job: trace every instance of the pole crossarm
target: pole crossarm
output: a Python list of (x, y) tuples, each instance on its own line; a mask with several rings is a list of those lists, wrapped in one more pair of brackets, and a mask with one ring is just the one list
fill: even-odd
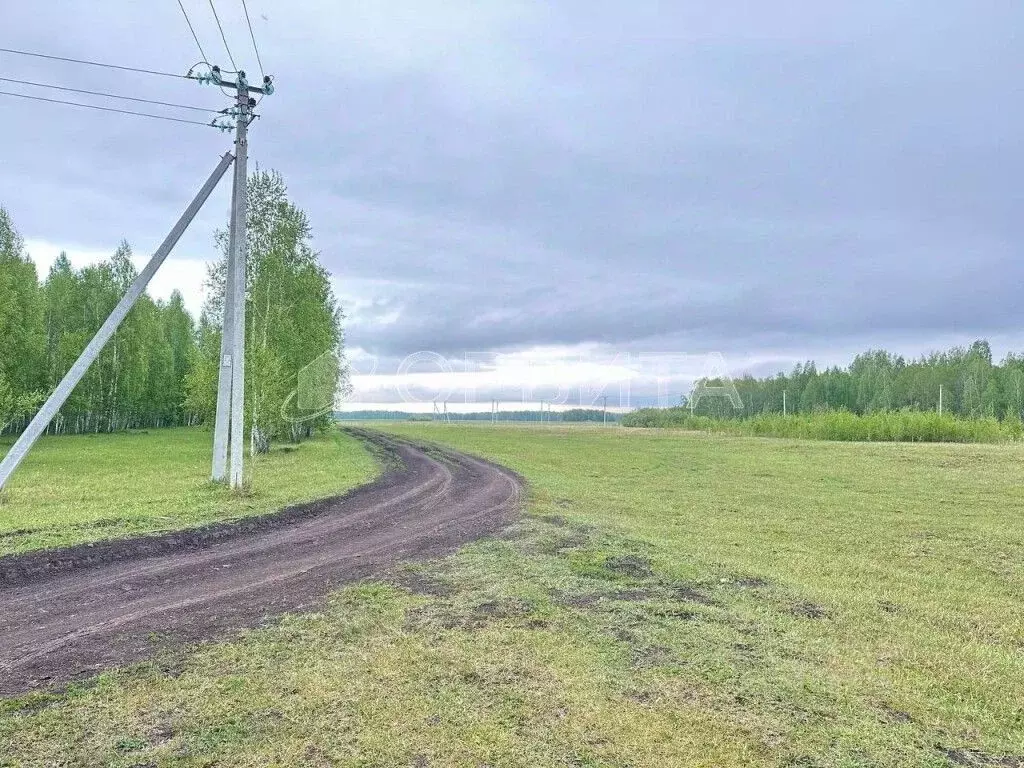
[(231, 153), (225, 153), (217, 166), (144, 268), (135, 279), (119, 302), (92, 339), (0, 463), (0, 490), (4, 486), (12, 474), (47, 427), (116, 331), (202, 206), (235, 158)]
[(234, 123), (222, 118), (216, 118), (209, 124), (224, 132), (237, 130), (237, 124), (241, 119), (250, 122), (257, 117), (252, 111), (258, 102), (250, 96), (258, 93), (262, 97), (275, 93), (272, 76), (264, 75), (262, 86), (250, 85), (243, 70), (235, 73), (235, 82), (225, 79), (219, 66), (211, 64), (209, 73), (196, 73), (191, 71), (185, 76), (202, 84), (211, 84), (221, 88), (230, 88), (236, 91), (237, 97), (236, 106), (219, 111), (224, 118), (235, 118)]
[(222, 87), (232, 88), (238, 90), (245, 90), (251, 93), (270, 95), (274, 93), (273, 78), (268, 75), (263, 76), (263, 86), (256, 86), (249, 84), (244, 71), (237, 72), (236, 82), (232, 82), (223, 78), (219, 66), (213, 65), (209, 74), (199, 73), (186, 75), (190, 79), (194, 79), (201, 83), (207, 83)]

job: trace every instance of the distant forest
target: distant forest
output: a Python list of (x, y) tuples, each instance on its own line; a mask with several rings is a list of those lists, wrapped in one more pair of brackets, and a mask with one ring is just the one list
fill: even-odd
[[(38, 280), (35, 266), (24, 254), (6, 213), (0, 208), (0, 427), (17, 432), (62, 378), (136, 276), (130, 247), (124, 242), (108, 261), (76, 271), (64, 253), (55, 261), (44, 281)], [(196, 342), (194, 322), (184, 306), (181, 295), (175, 292), (167, 302), (154, 301), (148, 296), (141, 297), (113, 339), (73, 393), (52, 425), (52, 431), (76, 433), (187, 424), (195, 418), (184, 409), (186, 375), (194, 357)]]
[[(498, 415), (498, 422), (602, 422), (606, 420), (610, 423), (621, 418), (618, 414), (608, 412), (606, 417), (602, 410), (596, 409), (575, 408), (557, 412), (533, 410), (513, 410), (501, 411)], [(335, 412), (335, 418), (341, 420), (445, 421), (444, 415), (425, 413), (414, 413), (398, 410), (360, 410), (347, 412)], [(487, 411), (463, 413), (453, 412), (448, 413), (447, 421), (453, 422), (474, 421), (488, 422), (492, 420), (492, 414)]]
[[(260, 170), (249, 181), (247, 321), (246, 425), (258, 435), (261, 448), (278, 436), (294, 440), (307, 435), (314, 425), (330, 423), (330, 413), (306, 420), (288, 393), (296, 391), (299, 370), (326, 352), (339, 361), (334, 389), (342, 392), (348, 381), (343, 354), (342, 313), (331, 291), (329, 276), (310, 244), (310, 228), (306, 215), (289, 201), (281, 175)], [(50, 433), (110, 432), (127, 429), (188, 425), (212, 420), (216, 403), (227, 236), (223, 231), (215, 238), (223, 256), (210, 269), (207, 301), (197, 322), (191, 317), (177, 291), (165, 302), (142, 296), (50, 426)], [(137, 275), (129, 245), (124, 241), (108, 261), (76, 270), (62, 253), (45, 276), (40, 276), (7, 212), (0, 207), (0, 434), (19, 432), (71, 366)]]
[[(988, 341), (979, 340), (966, 347), (957, 347), (911, 360), (879, 350), (872, 350), (856, 356), (848, 368), (835, 367), (819, 370), (813, 362), (798, 364), (792, 372), (759, 379), (747, 376), (733, 380), (744, 406), (735, 409), (727, 398), (707, 395), (697, 400), (693, 413), (721, 418), (740, 418), (769, 413), (783, 413), (783, 407), (790, 414), (843, 410), (858, 414), (900, 410), (938, 411), (941, 390), (942, 412), (969, 418), (986, 417), (1020, 419), (1024, 416), (1024, 356), (1010, 354), (1000, 363), (994, 363)], [(722, 383), (710, 380), (709, 386)]]

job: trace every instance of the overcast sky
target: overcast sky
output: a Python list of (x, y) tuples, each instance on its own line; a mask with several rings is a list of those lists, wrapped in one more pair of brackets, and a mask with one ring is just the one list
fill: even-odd
[[(685, 360), (669, 378), (698, 375), (705, 352), (722, 351), (734, 371), (772, 372), (802, 359), (844, 363), (860, 349), (883, 346), (910, 355), (984, 336), (1001, 352), (1024, 348), (1018, 298), (1024, 279), (1021, 47), (1024, 7), (1018, 0), (717, 2), (325, 2), (248, 0), (258, 44), (279, 91), (265, 100), (251, 134), (251, 161), (283, 172), (294, 200), (311, 215), (316, 242), (349, 315), (347, 339), (358, 367), (388, 376), (408, 354), (427, 349), (451, 359), (555, 361), (561, 378), (582, 359), (609, 363), (625, 355), (649, 377), (660, 361)], [(112, 251), (123, 236), (141, 257), (154, 249), (231, 141), (212, 129), (88, 111), (0, 96), (0, 197), (43, 268), (63, 248), (80, 264)], [(69, 0), (49, 5), (3, 2), (0, 46), (184, 73), (200, 57), (175, 0)], [(217, 90), (186, 82), (0, 54), (0, 75), (217, 108), (228, 102)], [(222, 184), (158, 279), (155, 294), (181, 288), (193, 309), (200, 305), (204, 262), (214, 257), (212, 233), (225, 220), (229, 185)], [(234, 58), (252, 74), (258, 72), (239, 0), (217, 1)], [(184, 0), (208, 58), (230, 68), (206, 0)], [(57, 97), (51, 92), (0, 82), (0, 89)]]

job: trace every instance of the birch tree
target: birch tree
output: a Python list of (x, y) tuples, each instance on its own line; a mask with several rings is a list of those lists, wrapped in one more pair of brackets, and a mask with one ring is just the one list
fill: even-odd
[[(255, 450), (267, 450), (272, 439), (298, 440), (329, 421), (330, 413), (302, 413), (293, 394), (298, 390), (300, 372), (326, 352), (335, 358), (327, 387), (332, 393), (346, 386), (347, 376), (343, 353), (342, 314), (332, 290), (329, 277), (313, 247), (311, 229), (307, 215), (289, 200), (283, 178), (276, 172), (258, 171), (249, 178), (247, 222), (246, 351), (246, 421)], [(201, 409), (204, 419), (211, 422), (215, 412), (217, 372), (225, 285), (228, 233), (222, 231), (216, 238), (223, 257), (210, 268), (207, 284), (208, 296), (201, 323), (199, 349), (195, 365), (187, 380), (187, 400), (191, 408)]]

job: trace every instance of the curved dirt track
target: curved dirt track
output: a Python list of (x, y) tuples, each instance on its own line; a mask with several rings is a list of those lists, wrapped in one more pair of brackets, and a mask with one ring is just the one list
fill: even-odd
[(415, 446), (371, 431), (349, 430), (375, 446), (391, 466), (380, 479), (340, 497), (289, 508), (269, 517), (211, 526), (202, 529), (0, 559), (0, 694), (12, 694), (93, 674), (102, 669), (145, 658), (161, 647), (216, 637), (231, 629), (257, 625), (268, 616), (315, 606), (335, 585), (386, 572), (398, 561), (443, 556), (468, 541), (499, 530), (519, 513), (522, 485), (517, 475), (503, 468), (444, 448)]

